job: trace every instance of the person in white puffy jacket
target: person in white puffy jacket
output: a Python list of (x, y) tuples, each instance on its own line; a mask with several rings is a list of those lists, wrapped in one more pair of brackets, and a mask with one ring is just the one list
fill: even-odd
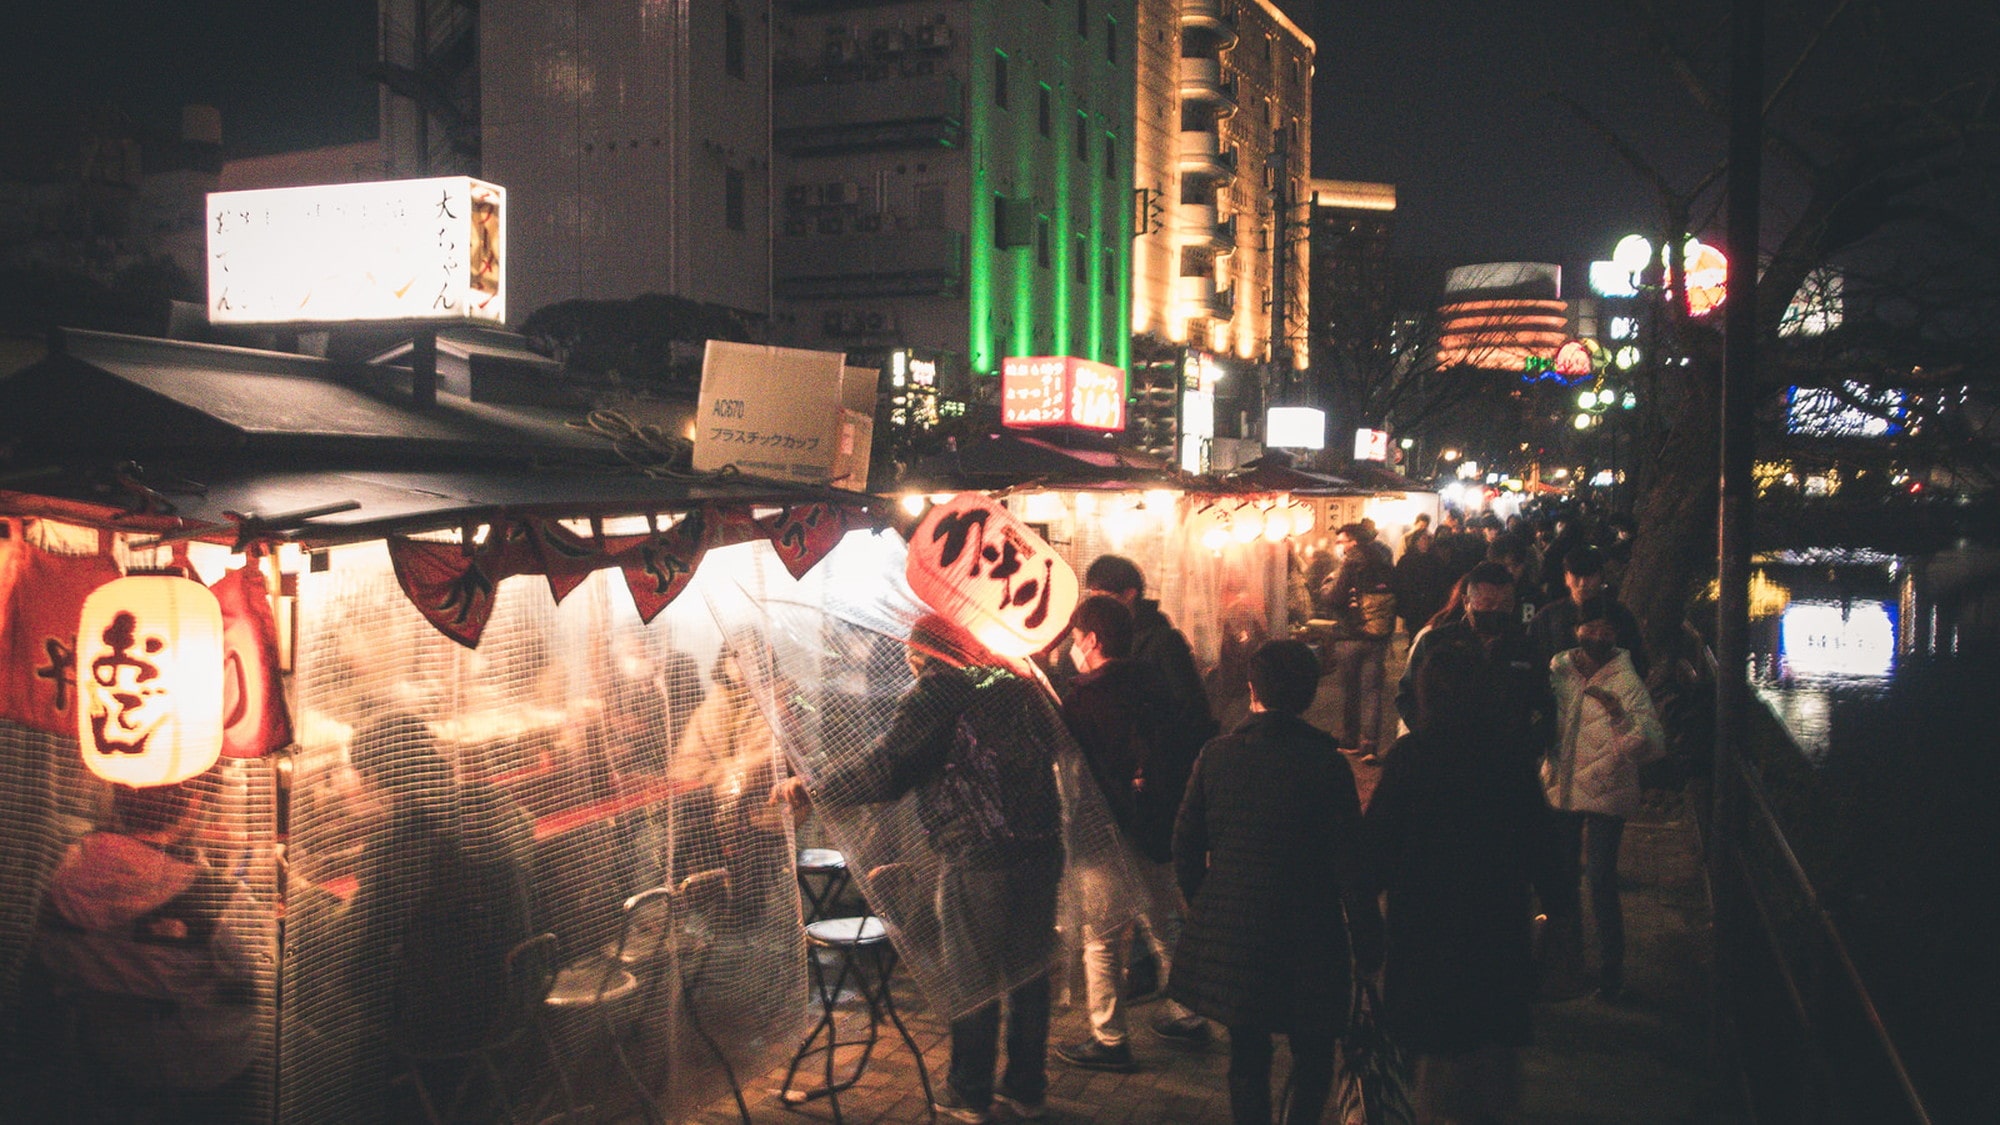
[(1551, 686), (1556, 701), (1557, 740), (1541, 766), (1544, 789), (1563, 831), (1565, 859), (1573, 872), (1581, 854), (1599, 941), (1601, 971), (1598, 993), (1602, 999), (1615, 1000), (1623, 991), (1624, 931), (1617, 879), (1617, 859), (1625, 822), (1640, 807), (1640, 765), (1664, 754), (1664, 733), (1647, 690), (1627, 651), (1616, 646), (1610, 599), (1598, 594), (1578, 605), (1575, 647), (1558, 653), (1550, 661)]

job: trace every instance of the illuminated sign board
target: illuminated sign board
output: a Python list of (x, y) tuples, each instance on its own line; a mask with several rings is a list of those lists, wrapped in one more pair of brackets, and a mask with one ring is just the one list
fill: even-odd
[(1273, 407), (1267, 413), (1266, 444), (1276, 447), (1315, 450), (1325, 448), (1325, 413), (1319, 409), (1302, 407)]
[(1013, 427), (1060, 426), (1104, 432), (1123, 430), (1125, 423), (1126, 373), (1118, 367), (1074, 357), (1004, 357), (1002, 363), (1001, 392), (1002, 425)]
[(505, 189), (466, 177), (437, 178), (217, 193), (207, 195), (208, 314), (212, 324), (298, 324), (370, 321), (444, 321), (505, 322)]
[(1371, 429), (1357, 429), (1355, 433), (1353, 459), (1357, 461), (1386, 462), (1388, 458), (1389, 440), (1386, 431)]
[(1855, 601), (1848, 604), (1794, 601), (1781, 614), (1780, 647), (1784, 667), (1793, 676), (1886, 676), (1892, 671), (1897, 633), (1893, 609), (1888, 603), (1877, 601)]

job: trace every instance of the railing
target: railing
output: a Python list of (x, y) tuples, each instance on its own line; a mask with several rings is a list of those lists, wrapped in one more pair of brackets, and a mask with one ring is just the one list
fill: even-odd
[(1722, 1009), (1733, 1032), (1735, 1054), (1757, 1119), (1767, 1122), (1930, 1125), (1932, 1119), (1835, 922), (1799, 860), (1752, 752), (1768, 758), (1799, 752), (1778, 719), (1761, 703), (1752, 703), (1750, 742), (1717, 770), (1716, 785), (1723, 790), (1716, 805), (1728, 822), (1709, 826), (1711, 890), (1714, 900)]

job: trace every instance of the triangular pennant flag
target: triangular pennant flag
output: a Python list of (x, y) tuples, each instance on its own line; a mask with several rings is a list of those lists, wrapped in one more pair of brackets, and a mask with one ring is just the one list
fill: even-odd
[(616, 556), (642, 622), (649, 623), (686, 588), (707, 549), (707, 518), (703, 510), (688, 513), (672, 528), (632, 540), (620, 540)]
[(840, 542), (848, 527), (844, 509), (825, 503), (812, 503), (787, 507), (777, 515), (760, 521), (781, 561), (794, 579), (800, 579)]
[(525, 521), (526, 535), (534, 550), (539, 570), (546, 575), (553, 598), (559, 603), (587, 579), (593, 571), (612, 565), (615, 560), (606, 552), (602, 539), (581, 537), (552, 519), (533, 518)]
[(445, 635), (468, 648), (475, 648), (494, 607), (498, 582), (518, 571), (509, 570), (510, 556), (518, 563), (519, 553), (509, 551), (510, 534), (498, 524), (490, 531), (488, 543), (468, 554), (458, 543), (416, 541), (392, 535), (388, 542), (392, 565), (401, 587), (420, 613)]

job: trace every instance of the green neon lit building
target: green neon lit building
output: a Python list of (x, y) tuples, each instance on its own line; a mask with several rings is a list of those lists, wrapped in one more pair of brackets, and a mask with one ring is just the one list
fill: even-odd
[(1133, 0), (939, 0), (883, 3), (797, 0), (776, 5), (773, 125), (777, 193), (773, 248), (774, 287), (787, 342), (848, 352), (853, 362), (884, 367), (897, 348), (935, 359), (943, 395), (989, 401), (1003, 356), (1070, 355), (1130, 367), (1135, 11)]

